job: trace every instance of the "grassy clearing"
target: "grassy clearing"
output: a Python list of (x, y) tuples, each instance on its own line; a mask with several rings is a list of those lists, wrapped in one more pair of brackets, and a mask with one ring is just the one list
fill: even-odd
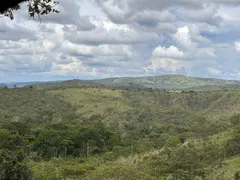
[(108, 111), (112, 109), (117, 109), (119, 113), (129, 108), (121, 94), (121, 91), (117, 90), (104, 89), (92, 88), (70, 88), (68, 89), (53, 90), (49, 93), (57, 94), (63, 97), (64, 100), (68, 102), (77, 107), (77, 113), (82, 114), (86, 116), (99, 115), (103, 115)]

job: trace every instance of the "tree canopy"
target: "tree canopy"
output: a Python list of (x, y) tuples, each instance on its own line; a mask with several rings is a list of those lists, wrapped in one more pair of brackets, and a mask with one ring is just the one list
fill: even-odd
[(26, 2), (28, 7), (28, 13), (30, 18), (39, 17), (43, 15), (46, 15), (50, 13), (58, 13), (59, 11), (55, 9), (55, 7), (58, 3), (57, 1), (53, 0), (9, 0), (1, 3), (0, 10), (0, 14), (1, 14), (10, 18), (11, 19), (15, 18), (14, 17), (13, 12), (14, 10), (18, 10), (20, 9), (20, 5), (22, 2)]

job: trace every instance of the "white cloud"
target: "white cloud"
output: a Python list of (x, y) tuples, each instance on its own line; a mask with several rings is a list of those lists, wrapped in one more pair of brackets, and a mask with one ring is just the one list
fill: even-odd
[(240, 41), (236, 41), (235, 43), (235, 47), (237, 52), (240, 52)]
[(238, 21), (238, 19), (232, 16), (226, 12), (220, 12), (218, 13), (219, 15), (220, 16), (224, 19), (230, 21)]
[[(60, 14), (52, 14), (42, 18), (42, 22), (39, 26), (39, 21), (30, 20), (26, 21), (27, 16), (23, 15), (27, 7), (16, 12), (16, 18), (12, 21), (2, 18), (0, 24), (0, 75), (0, 81), (5, 77), (21, 80), (19, 75), (24, 74), (24, 78), (31, 80), (36, 75), (49, 75), (60, 78), (63, 76), (80, 78), (85, 77), (90, 78), (94, 76), (113, 76), (152, 75), (159, 72), (175, 73), (180, 72), (192, 72), (187, 75), (201, 76), (228, 77), (233, 78), (240, 70), (240, 62), (235, 60), (239, 58), (240, 46), (240, 23), (239, 19), (240, 5), (240, 0), (170, 0), (166, 1), (160, 0), (90, 0), (70, 0), (61, 0), (59, 6)], [(143, 67), (150, 68), (146, 75)]]
[(219, 70), (212, 67), (208, 67), (207, 69), (210, 74), (215, 75), (219, 75), (223, 72)]
[(43, 42), (43, 47), (45, 50), (46, 51), (52, 51), (55, 47), (55, 43), (52, 42), (47, 39), (46, 38)]
[(174, 57), (183, 57), (184, 55), (184, 53), (178, 49), (178, 48), (174, 46), (170, 46), (169, 48), (161, 47), (163, 46), (157, 46), (159, 47), (155, 48), (152, 54), (153, 56), (158, 57), (167, 57), (165, 58)]
[(214, 51), (214, 48), (200, 48), (198, 51), (198, 52), (200, 55), (203, 54), (208, 55), (206, 56), (217, 58), (217, 56)]
[(215, 53), (215, 49), (213, 46), (211, 41), (207, 38), (202, 36), (200, 32), (200, 29), (195, 24), (187, 26), (179, 27), (177, 32), (173, 35), (173, 38), (179, 46), (185, 49), (185, 57), (187, 57), (189, 59), (196, 60), (196, 59), (209, 57), (216, 58), (217, 56)]
[(192, 42), (189, 28), (187, 27), (189, 26), (182, 26), (184, 27), (179, 27), (178, 30), (174, 36), (173, 36), (175, 40), (176, 40), (178, 44), (182, 45), (185, 49), (187, 49), (191, 50), (196, 48), (197, 46), (197, 44), (193, 42)]
[(155, 71), (162, 70), (166, 71), (175, 72), (178, 70), (179, 70), (183, 68), (189, 68), (191, 67), (191, 63), (187, 61), (178, 60), (169, 58), (155, 58), (151, 59), (151, 64), (147, 67), (147, 71)]
[(156, 33), (153, 33), (141, 31), (133, 29), (123, 29), (125, 30), (113, 29), (107, 30), (101, 27), (100, 27), (95, 30), (91, 31), (79, 31), (72, 33), (74, 32), (66, 32), (65, 34), (65, 38), (70, 41), (74, 43), (81, 44), (93, 45), (110, 44), (142, 44), (147, 43), (153, 41), (157, 41), (159, 37)]
[(131, 57), (133, 54), (131, 45), (107, 45), (105, 44), (97, 46), (91, 45), (86, 45), (76, 44), (69, 42), (62, 44), (61, 50), (63, 51), (63, 52), (71, 54), (73, 56), (89, 56), (94, 57), (105, 56), (103, 57), (110, 56), (122, 56)]
[(77, 76), (81, 75), (85, 72), (87, 71), (88, 67), (84, 65), (83, 64), (82, 62), (75, 58), (73, 58), (73, 62), (67, 64), (63, 64), (53, 63), (51, 70), (51, 73), (54, 74), (65, 76), (73, 75)]

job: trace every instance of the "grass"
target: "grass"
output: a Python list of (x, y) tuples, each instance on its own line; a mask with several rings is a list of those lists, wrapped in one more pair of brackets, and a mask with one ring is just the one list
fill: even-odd
[(52, 96), (49, 94), (44, 90), (39, 90), (27, 88), (18, 88), (14, 89), (0, 89), (0, 98), (1, 96), (0, 105), (0, 118), (4, 119), (5, 118), (11, 119), (16, 117), (20, 119), (20, 120), (27, 117), (30, 118), (37, 119), (37, 117), (42, 116), (42, 112), (50, 111), (54, 112), (54, 117), (55, 115), (57, 119), (58, 118), (63, 116), (63, 114), (67, 114), (73, 112), (74, 112), (74, 110), (69, 103), (63, 101), (56, 96)]
[(53, 158), (52, 160), (48, 161), (33, 162), (33, 161), (27, 164), (32, 170), (34, 178), (36, 176), (40, 180), (54, 180), (65, 179), (66, 176), (71, 177), (77, 176), (78, 178), (82, 176), (87, 172), (94, 169), (94, 167), (88, 164), (81, 162), (82, 160), (83, 159), (65, 158)]
[(99, 115), (103, 115), (108, 111), (113, 109), (117, 109), (120, 113), (125, 110), (129, 108), (126, 102), (122, 96), (121, 91), (117, 90), (104, 89), (92, 88), (70, 88), (66, 89), (52, 90), (49, 92), (55, 94), (62, 96), (64, 100), (77, 107), (77, 113), (82, 114), (86, 116)]

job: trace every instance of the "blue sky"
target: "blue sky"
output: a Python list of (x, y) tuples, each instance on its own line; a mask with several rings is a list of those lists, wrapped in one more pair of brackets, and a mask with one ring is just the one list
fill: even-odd
[(240, 80), (240, 0), (234, 0), (135, 0), (59, 0), (59, 6), (60, 14), (53, 14), (42, 17), (41, 25), (38, 19), (32, 20), (28, 19), (26, 4), (21, 4), (22, 10), (15, 12), (15, 19), (12, 21), (7, 18), (0, 18), (0, 82), (39, 81), (71, 79), (75, 78), (84, 79), (90, 79), (125, 76), (143, 76), (169, 74), (181, 74), (189, 76), (208, 77)]

